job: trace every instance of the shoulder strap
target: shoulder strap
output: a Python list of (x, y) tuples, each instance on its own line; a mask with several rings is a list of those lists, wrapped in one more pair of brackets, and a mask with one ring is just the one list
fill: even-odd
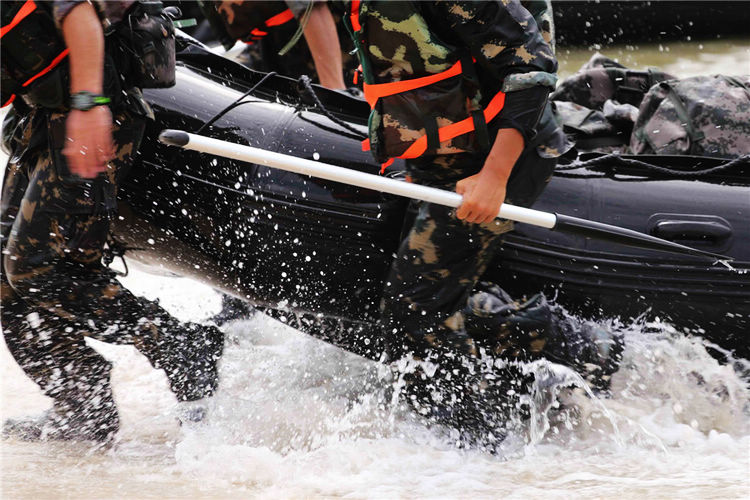
[(308, 4), (304, 13), (300, 19), (298, 27), (296, 31), (292, 37), (283, 48), (279, 50), (278, 55), (282, 56), (286, 54), (290, 49), (294, 47), (301, 37), (302, 37), (304, 29), (308, 21), (314, 5), (314, 2), (310, 1)]

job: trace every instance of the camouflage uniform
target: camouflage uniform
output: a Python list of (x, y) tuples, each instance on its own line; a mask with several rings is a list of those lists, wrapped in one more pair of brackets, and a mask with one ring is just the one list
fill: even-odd
[[(498, 220), (479, 225), (457, 220), (452, 209), (428, 203), (412, 203), (416, 216), (408, 228), (387, 278), (382, 301), (382, 324), (397, 377), (404, 382), (400, 391), (419, 413), (435, 421), (448, 424), (461, 433), (458, 442), (487, 445), (502, 439), (509, 414), (517, 410), (521, 387), (529, 378), (515, 365), (496, 365), (496, 357), (519, 362), (548, 356), (577, 368), (585, 360), (604, 361), (587, 334), (570, 335), (575, 329), (556, 330), (550, 306), (539, 295), (522, 304), (513, 301), (497, 287), (477, 284), (505, 233), (513, 228), (512, 221)], [(358, 46), (367, 84), (379, 84), (430, 76), (450, 69), (461, 51), (462, 68), (471, 63), (466, 58), (466, 49), (476, 62), (476, 86), (459, 89), (455, 80), (445, 80), (427, 87), (377, 99), (370, 120), (370, 141), (376, 158), (392, 144), (429, 134), (426, 121), (434, 116), (440, 128), (464, 118), (451, 110), (478, 105), (485, 109), (499, 90), (505, 93), (504, 107), (487, 125), (491, 144), (500, 128), (514, 128), (524, 136), (526, 146), (514, 166), (507, 185), (506, 202), (522, 206), (532, 205), (551, 177), (559, 156), (571, 148), (545, 102), (548, 91), (555, 85), (557, 64), (550, 43), (554, 34), (548, 2), (508, 2), (463, 2), (457, 1), (417, 2), (406, 6), (387, 2), (362, 2), (358, 19), (350, 18), (350, 28)], [(428, 148), (428, 153), (405, 162), (413, 182), (454, 191), (457, 181), (480, 172), (489, 150), (476, 147), (475, 131)], [(409, 362), (406, 356), (429, 361), (425, 365)], [(479, 347), (494, 356), (489, 360), (480, 355)], [(412, 109), (419, 110), (406, 117), (412, 121), (400, 119)]]
[[(156, 304), (136, 297), (121, 286), (112, 272), (101, 263), (111, 218), (115, 215), (117, 186), (134, 162), (145, 126), (147, 106), (138, 89), (130, 89), (124, 99), (112, 94), (114, 156), (104, 174), (89, 182), (69, 174), (61, 152), (65, 139), (66, 108), (52, 109), (15, 103), (14, 115), (3, 124), (14, 129), (6, 134), (11, 149), (2, 191), (2, 216), (3, 276), (0, 283), (3, 332), (8, 349), (25, 372), (55, 403), (44, 428), (31, 429), (30, 439), (38, 437), (107, 440), (118, 430), (119, 420), (109, 381), (111, 364), (84, 343), (85, 335), (108, 342), (134, 345), (155, 367), (164, 369), (179, 400), (194, 400), (210, 395), (217, 386), (216, 362), (224, 345), (221, 332), (212, 327), (180, 324)], [(54, 12), (58, 23), (79, 1), (56, 2)], [(40, 2), (37, 8), (53, 9)], [(104, 8), (114, 8), (114, 1)]]

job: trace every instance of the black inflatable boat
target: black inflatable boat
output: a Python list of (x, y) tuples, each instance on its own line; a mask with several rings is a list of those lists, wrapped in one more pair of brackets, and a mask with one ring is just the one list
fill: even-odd
[[(181, 40), (176, 87), (145, 92), (157, 115), (142, 149), (142, 161), (121, 190), (121, 217), (115, 227), (116, 238), (131, 249), (127, 255), (148, 265), (203, 281), (294, 323), (299, 328), (361, 355), (378, 356), (379, 339), (373, 334), (382, 285), (408, 213), (407, 199), (161, 145), (156, 139), (161, 129), (175, 128), (372, 173), (379, 169), (367, 152), (361, 152), (358, 130), (365, 133), (368, 104), (347, 94), (313, 87), (319, 102), (295, 80), (256, 72), (212, 53), (196, 43)], [(676, 175), (606, 161), (595, 166), (560, 169), (534, 208), (563, 213), (633, 229), (735, 258), (730, 267), (695, 258), (641, 250), (594, 241), (519, 224), (507, 238), (486, 276), (516, 296), (542, 291), (571, 310), (590, 317), (657, 317), (688, 333), (700, 335), (746, 358), (750, 353), (747, 339), (750, 317), (750, 166), (738, 166), (700, 177)], [(647, 158), (648, 163), (686, 172), (722, 163), (716, 159), (660, 156)], [(401, 177), (403, 165), (396, 162), (385, 175)]]

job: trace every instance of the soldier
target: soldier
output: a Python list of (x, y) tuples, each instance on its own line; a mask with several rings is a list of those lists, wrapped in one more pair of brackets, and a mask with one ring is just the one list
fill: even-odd
[[(238, 2), (218, 0), (201, 2), (202, 9), (214, 29), (228, 50), (238, 39), (249, 45), (243, 57), (247, 65), (256, 70), (268, 72), (272, 71), (295, 78), (306, 74), (313, 80), (328, 88), (341, 90), (346, 88), (344, 72), (353, 77), (354, 59), (350, 54), (352, 46), (347, 37), (339, 38), (337, 23), (325, 2), (302, 0), (292, 0), (252, 1)], [(296, 43), (300, 35), (304, 35), (305, 43)], [(339, 42), (344, 42), (343, 48)]]
[[(500, 241), (500, 236), (513, 228), (512, 222), (495, 218), (503, 201), (523, 206), (532, 205), (553, 173), (557, 158), (569, 148), (545, 101), (556, 82), (557, 62), (553, 53), (551, 17), (548, 2), (525, 2), (543, 28), (541, 32), (533, 15), (517, 0), (476, 2), (450, 1), (430, 2), (346, 1), (346, 19), (363, 69), (365, 97), (371, 106), (369, 147), (377, 160), (387, 165), (394, 157), (405, 158), (411, 181), (458, 192), (465, 200), (456, 211), (429, 203), (418, 204), (416, 217), (402, 242), (387, 279), (382, 304), (384, 333), (391, 338), (392, 360), (406, 355), (438, 362), (438, 375), (426, 383), (428, 388), (409, 397), (424, 415), (449, 414), (449, 420), (460, 423), (460, 404), (445, 403), (473, 399), (468, 405), (482, 406), (488, 381), (474, 377), (471, 390), (455, 389), (450, 378), (469, 379), (475, 368), (462, 369), (454, 353), (463, 353), (471, 365), (480, 345), (507, 359), (526, 360), (546, 356), (553, 348), (543, 327), (550, 318), (532, 316), (545, 310), (538, 297), (526, 304), (514, 303), (497, 289), (487, 286), (474, 290)], [(576, 347), (604, 366), (606, 360), (586, 337), (578, 340), (593, 348)], [(531, 319), (525, 325), (507, 320), (519, 312)], [(430, 377), (418, 370), (410, 379), (428, 381)], [(481, 320), (467, 321), (467, 316), (481, 316)]]
[[(157, 368), (164, 368), (177, 399), (185, 402), (210, 396), (217, 387), (217, 361), (223, 349), (223, 334), (216, 328), (192, 324), (182, 325), (156, 304), (134, 296), (120, 285), (113, 272), (101, 264), (111, 218), (115, 214), (117, 186), (135, 161), (147, 118), (153, 116), (139, 89), (132, 84), (136, 76), (121, 71), (112, 57), (128, 52), (118, 50), (116, 37), (108, 36), (106, 44), (102, 26), (115, 27), (135, 2), (35, 1), (2, 2), (2, 101), (14, 105), (3, 130), (10, 156), (5, 176), (2, 197), (3, 276), (1, 281), (3, 334), (10, 352), (25, 372), (53, 401), (53, 409), (35, 421), (6, 422), (3, 433), (27, 439), (62, 439), (111, 441), (120, 424), (110, 385), (110, 364), (83, 341), (86, 336), (113, 343), (134, 345)], [(159, 59), (147, 80), (170, 72)], [(169, 20), (154, 27), (157, 37), (172, 30)]]

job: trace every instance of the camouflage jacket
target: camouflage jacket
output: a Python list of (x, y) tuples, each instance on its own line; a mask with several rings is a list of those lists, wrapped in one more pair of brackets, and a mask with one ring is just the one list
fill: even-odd
[[(415, 90), (379, 98), (370, 119), (370, 141), (376, 160), (395, 156), (417, 138), (427, 134), (429, 143), (430, 129), (442, 128), (474, 115), (477, 110), (487, 109), (499, 91), (506, 93), (504, 109), (490, 119), (496, 126), (517, 128), (527, 138), (533, 137), (536, 120), (521, 120), (514, 113), (530, 104), (536, 111), (529, 114), (539, 118), (545, 103), (544, 93), (537, 92), (533, 98), (525, 90), (535, 88), (553, 89), (556, 81), (557, 63), (552, 48), (544, 39), (552, 36), (551, 18), (547, 2), (527, 2), (534, 8), (547, 31), (541, 33), (534, 17), (518, 0), (483, 2), (445, 0), (433, 2), (405, 2), (379, 1), (361, 2), (357, 13), (347, 17), (362, 65), (366, 84), (382, 84), (428, 77), (446, 71), (462, 59), (463, 76), (447, 80)], [(464, 151), (479, 151), (476, 134), (472, 132), (433, 145), (429, 153), (446, 154)], [(343, 10), (352, 14), (352, 3), (344, 2)], [(524, 100), (523, 106), (512, 105), (513, 100)], [(437, 127), (426, 123), (433, 120), (437, 123)]]

